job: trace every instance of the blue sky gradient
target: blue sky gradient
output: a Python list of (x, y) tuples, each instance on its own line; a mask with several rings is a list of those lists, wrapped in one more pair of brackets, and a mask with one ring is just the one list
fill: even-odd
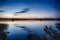
[(56, 7), (55, 9), (56, 4), (55, 0), (0, 0), (0, 10), (7, 11), (1, 14), (6, 15), (14, 15), (16, 13), (14, 12), (23, 11), (23, 9), (28, 8), (30, 8), (30, 10), (26, 13), (23, 14), (21, 13), (16, 16), (26, 15), (33, 16), (45, 16), (49, 17), (47, 16), (52, 17), (57, 17), (58, 14), (57, 13)]

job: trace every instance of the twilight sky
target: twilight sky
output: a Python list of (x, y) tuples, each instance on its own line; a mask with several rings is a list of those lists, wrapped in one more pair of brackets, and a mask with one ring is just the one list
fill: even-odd
[[(30, 17), (43, 18), (47, 17), (48, 19), (48, 17), (51, 18), (56, 18), (58, 14), (55, 7), (56, 5), (54, 4), (56, 4), (54, 0), (0, 0), (0, 16), (4, 15), (5, 16), (18, 16), (23, 18), (26, 17)], [(24, 9), (26, 9), (29, 8), (29, 11), (28, 11), (24, 13), (22, 13), (20, 11), (24, 11)], [(17, 15), (13, 15), (17, 12), (20, 12), (21, 13), (17, 13)]]

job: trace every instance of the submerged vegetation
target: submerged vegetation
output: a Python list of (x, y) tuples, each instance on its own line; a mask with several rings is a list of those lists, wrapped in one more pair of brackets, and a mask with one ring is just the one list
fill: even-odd
[(56, 27), (59, 31), (60, 29), (60, 23), (56, 23)]
[(9, 25), (5, 24), (0, 24), (0, 32), (3, 32), (1, 31), (7, 30), (7, 26)]
[(6, 40), (7, 34), (6, 29), (7, 31), (8, 25), (6, 24), (0, 24), (0, 40)]

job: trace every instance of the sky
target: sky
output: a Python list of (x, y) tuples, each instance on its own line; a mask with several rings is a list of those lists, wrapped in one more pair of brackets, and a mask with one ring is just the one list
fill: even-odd
[[(24, 18), (26, 17), (29, 18), (33, 18), (31, 17), (36, 18), (56, 18), (58, 14), (59, 15), (59, 13), (57, 13), (56, 6), (55, 8), (56, 4), (55, 0), (0, 0), (0, 16), (6, 16), (4, 17), (9, 16), (11, 17), (12, 16), (18, 17), (17, 16), (20, 18)], [(28, 9), (29, 11), (24, 10), (27, 11), (23, 13), (24, 9)], [(20, 13), (19, 14), (19, 12), (20, 12)], [(15, 14), (17, 15), (14, 15)]]

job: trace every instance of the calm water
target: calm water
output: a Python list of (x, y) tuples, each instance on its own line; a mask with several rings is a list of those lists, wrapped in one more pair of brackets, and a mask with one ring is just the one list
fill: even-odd
[[(8, 21), (4, 22), (0, 22), (0, 40), (28, 40), (28, 35), (33, 34), (31, 35), (36, 35), (43, 40), (45, 39), (46, 40), (55, 40), (55, 37), (53, 35), (49, 34), (49, 31), (48, 33), (45, 29), (44, 31), (45, 28), (48, 29), (58, 35), (59, 35), (57, 39), (58, 40), (59, 40), (60, 33), (60, 29), (58, 29), (56, 23), (60, 23), (60, 21), (19, 21), (15, 22), (17, 21), (13, 22), (9, 21), (7, 22)], [(5, 26), (2, 26), (2, 23), (4, 25), (5, 23)], [(47, 25), (48, 28), (46, 28)], [(34, 38), (33, 40), (35, 40)]]

